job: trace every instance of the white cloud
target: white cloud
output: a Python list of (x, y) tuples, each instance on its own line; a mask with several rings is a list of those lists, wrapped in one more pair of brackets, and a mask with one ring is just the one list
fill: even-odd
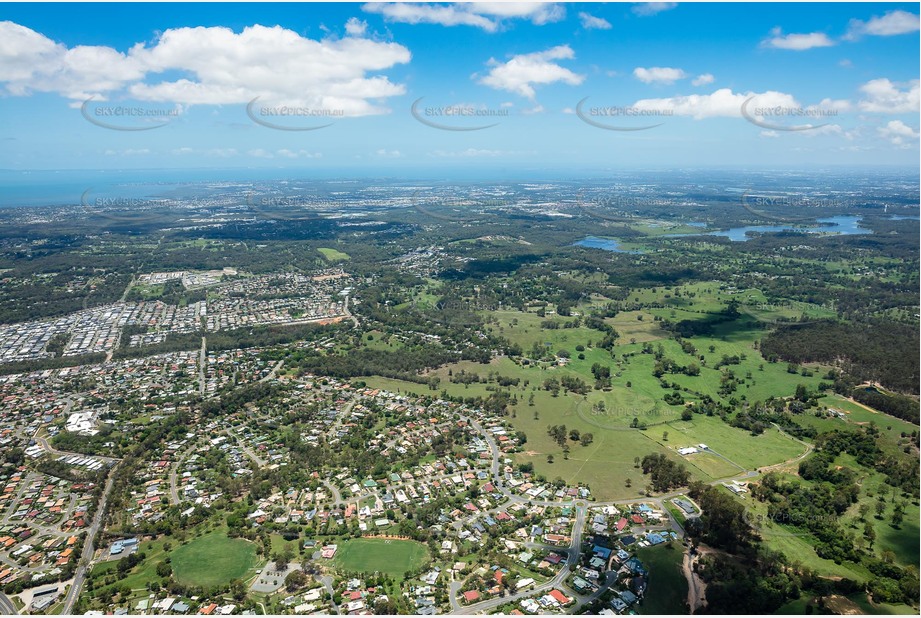
[(779, 137), (779, 133), (777, 131), (771, 130), (763, 130), (759, 133), (762, 137), (771, 138), (777, 138)]
[(402, 155), (399, 150), (391, 150), (389, 151), (385, 149), (378, 149), (375, 154), (379, 157), (386, 158), (400, 158)]
[(606, 19), (594, 16), (586, 12), (581, 12), (578, 14), (583, 28), (587, 30), (593, 29), (608, 30), (612, 28), (612, 25)]
[(545, 110), (543, 106), (538, 104), (533, 107), (522, 109), (522, 114), (527, 115), (533, 115), (543, 113)]
[(677, 116), (686, 116), (698, 119), (717, 117), (741, 117), (741, 107), (744, 102), (753, 96), (757, 96), (757, 105), (766, 107), (781, 106), (791, 108), (799, 106), (793, 96), (785, 93), (770, 91), (762, 93), (733, 93), (731, 89), (725, 88), (715, 91), (711, 94), (698, 95), (696, 94), (665, 98), (640, 100), (634, 103), (634, 107), (647, 110), (655, 110)]
[(271, 158), (273, 157), (272, 153), (260, 148), (254, 149), (247, 151), (247, 155), (257, 158)]
[(844, 38), (851, 41), (859, 39), (862, 35), (887, 36), (900, 35), (919, 31), (920, 24), (919, 15), (900, 10), (886, 12), (882, 17), (873, 17), (867, 23), (857, 19), (851, 20), (848, 31)]
[(109, 47), (95, 46), (78, 46), (70, 49), (28, 28), (9, 21), (2, 21), (0, 25), (0, 82), (9, 94), (25, 97), (33, 92), (57, 92), (71, 99), (85, 100), (96, 94), (102, 100), (102, 93), (122, 88), (126, 83), (142, 78), (145, 73), (140, 62)]
[(686, 78), (686, 73), (682, 70), (677, 68), (663, 67), (654, 67), (648, 68), (636, 67), (633, 73), (637, 79), (647, 84), (654, 83), (671, 84), (678, 80)]
[(911, 147), (906, 141), (913, 141), (919, 139), (919, 132), (899, 120), (892, 120), (884, 127), (878, 127), (878, 133), (884, 138), (888, 140), (894, 145), (906, 147)]
[(499, 30), (503, 19), (526, 19), (537, 25), (559, 21), (565, 17), (565, 9), (558, 4), (537, 2), (488, 2), (441, 4), (407, 3), (366, 3), (362, 8), (365, 12), (382, 14), (388, 21), (413, 24), (425, 23), (446, 26), (454, 26), (463, 25), (477, 27), (488, 32), (495, 32)]
[(633, 13), (640, 16), (649, 16), (657, 14), (661, 12), (673, 9), (678, 6), (678, 2), (645, 2), (635, 4), (632, 8)]
[[(635, 108), (660, 112), (661, 116), (679, 116), (700, 119), (722, 117), (743, 118), (742, 107), (749, 99), (749, 114), (756, 113), (757, 108), (785, 108), (791, 110), (811, 110), (812, 114), (804, 113), (798, 115), (791, 113), (786, 117), (777, 119), (776, 125), (812, 125), (814, 128), (801, 134), (812, 136), (833, 134), (842, 135), (850, 139), (851, 135), (837, 125), (826, 124), (828, 120), (849, 109), (851, 105), (848, 101), (825, 99), (814, 105), (801, 105), (792, 94), (775, 91), (734, 93), (730, 88), (723, 88), (708, 94), (699, 95), (695, 94), (664, 98), (639, 100), (632, 104)], [(764, 131), (760, 134), (765, 137), (775, 137), (772, 131)], [(763, 117), (764, 122), (774, 122), (770, 117)], [(814, 113), (816, 110), (826, 110), (824, 114)]]
[[(375, 41), (352, 36), (341, 39), (311, 40), (283, 27), (250, 26), (237, 33), (223, 26), (168, 29), (151, 43), (137, 43), (125, 55), (109, 47), (83, 46), (68, 48), (13, 22), (0, 22), (0, 83), (10, 95), (25, 96), (34, 91), (54, 92), (76, 101), (105, 99), (117, 92), (131, 94), (135, 99), (186, 104), (221, 104), (244, 103), (261, 96), (261, 101), (303, 105), (318, 109), (342, 110), (343, 115), (353, 116), (385, 113), (381, 100), (405, 93), (404, 85), (391, 83), (386, 76), (370, 74), (410, 61), (410, 51), (400, 44)], [(175, 77), (156, 81), (164, 73)]]
[(799, 51), (820, 47), (828, 47), (836, 45), (826, 34), (817, 32), (802, 34), (790, 34), (784, 35), (779, 27), (771, 31), (771, 37), (762, 41), (762, 46), (780, 49)]
[(299, 150), (295, 151), (287, 149), (281, 149), (275, 152), (277, 156), (285, 158), (309, 158), (307, 159), (321, 158), (323, 154), (311, 152), (304, 150)]
[(711, 73), (706, 73), (697, 76), (693, 81), (692, 79), (692, 85), (697, 86), (707, 85), (712, 83), (715, 81), (715, 77)]
[(559, 4), (540, 2), (474, 2), (462, 4), (475, 12), (500, 18), (514, 18), (527, 19), (536, 25), (558, 22), (565, 18), (565, 8)]
[(509, 91), (531, 99), (535, 96), (534, 86), (561, 82), (571, 85), (580, 85), (584, 80), (584, 76), (576, 74), (552, 61), (565, 60), (574, 58), (574, 53), (568, 45), (561, 45), (544, 51), (517, 55), (503, 64), (491, 58), (487, 65), (492, 67), (487, 75), (479, 79), (479, 83), (496, 89)]
[(364, 36), (367, 29), (367, 22), (354, 17), (350, 17), (347, 21), (345, 26), (346, 32), (349, 36), (354, 36), (359, 37)]
[(866, 97), (858, 102), (859, 109), (866, 112), (881, 113), (912, 113), (917, 114), (919, 110), (919, 80), (913, 80), (902, 85), (884, 78), (868, 81), (859, 88)]

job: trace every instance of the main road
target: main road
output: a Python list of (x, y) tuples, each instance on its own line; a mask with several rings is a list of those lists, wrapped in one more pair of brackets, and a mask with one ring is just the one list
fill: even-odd
[(73, 608), (78, 598), (86, 576), (87, 569), (91, 566), (95, 551), (94, 545), (95, 537), (103, 522), (106, 504), (114, 483), (115, 475), (120, 462), (110, 469), (106, 483), (91, 525), (85, 539), (82, 555), (72, 583), (66, 595), (63, 609), (61, 613), (65, 615), (73, 614)]
[(18, 611), (12, 601), (4, 594), (0, 593), (0, 614), (5, 615), (17, 615)]

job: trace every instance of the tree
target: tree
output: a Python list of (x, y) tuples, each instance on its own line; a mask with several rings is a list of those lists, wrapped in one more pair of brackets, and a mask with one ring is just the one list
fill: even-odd
[(863, 534), (864, 537), (868, 542), (872, 549), (876, 536), (875, 530), (870, 522), (865, 522)]
[(585, 433), (581, 435), (580, 444), (584, 447), (590, 445), (593, 441), (593, 433)]
[(230, 591), (234, 599), (238, 601), (242, 601), (246, 596), (247, 593), (246, 586), (240, 579), (235, 579), (230, 582)]
[(294, 570), (285, 577), (285, 585), (288, 592), (293, 592), (305, 586), (309, 580), (308, 576), (302, 570)]
[(577, 429), (574, 429), (570, 430), (569, 435), (570, 440), (575, 441), (579, 441), (580, 439), (580, 431)]
[(903, 522), (904, 516), (904, 512), (905, 508), (902, 503), (897, 503), (894, 507), (891, 517), (891, 522), (893, 526), (898, 527)]
[(548, 464), (552, 464), (554, 461), (554, 457), (552, 454), (548, 454), (547, 457), (547, 462)]
[(877, 519), (881, 519), (886, 507), (885, 499), (881, 495), (876, 502), (875, 507), (876, 515)]
[(668, 441), (668, 433), (667, 431), (663, 431), (662, 438), (663, 441)]

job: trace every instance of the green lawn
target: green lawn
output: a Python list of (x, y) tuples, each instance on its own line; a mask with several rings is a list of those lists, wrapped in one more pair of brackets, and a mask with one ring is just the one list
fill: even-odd
[(171, 562), (177, 581), (191, 585), (208, 586), (224, 584), (234, 579), (244, 579), (245, 575), (258, 564), (255, 545), (245, 540), (228, 538), (225, 530), (218, 530), (196, 538), (171, 552)]
[(428, 549), (424, 544), (413, 541), (366, 538), (346, 540), (340, 544), (333, 562), (335, 566), (343, 570), (369, 573), (380, 572), (399, 578), (407, 571), (417, 569), (428, 561), (429, 557)]
[(318, 248), (318, 250), (328, 262), (332, 262), (348, 260), (351, 258), (348, 254), (332, 248)]
[(680, 543), (673, 542), (671, 549), (664, 545), (642, 548), (637, 551), (637, 556), (649, 571), (648, 586), (643, 602), (639, 609), (640, 614), (678, 615), (686, 614), (688, 587), (687, 581), (681, 569), (684, 549)]

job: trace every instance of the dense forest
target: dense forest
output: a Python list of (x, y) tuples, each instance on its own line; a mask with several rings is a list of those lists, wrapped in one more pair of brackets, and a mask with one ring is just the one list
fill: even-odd
[(799, 363), (816, 362), (837, 364), (848, 374), (861, 381), (881, 383), (885, 387), (904, 393), (919, 394), (919, 332), (917, 327), (890, 322), (846, 323), (826, 320), (806, 324), (783, 326), (764, 337), (761, 343), (762, 354), (769, 359), (778, 359)]

